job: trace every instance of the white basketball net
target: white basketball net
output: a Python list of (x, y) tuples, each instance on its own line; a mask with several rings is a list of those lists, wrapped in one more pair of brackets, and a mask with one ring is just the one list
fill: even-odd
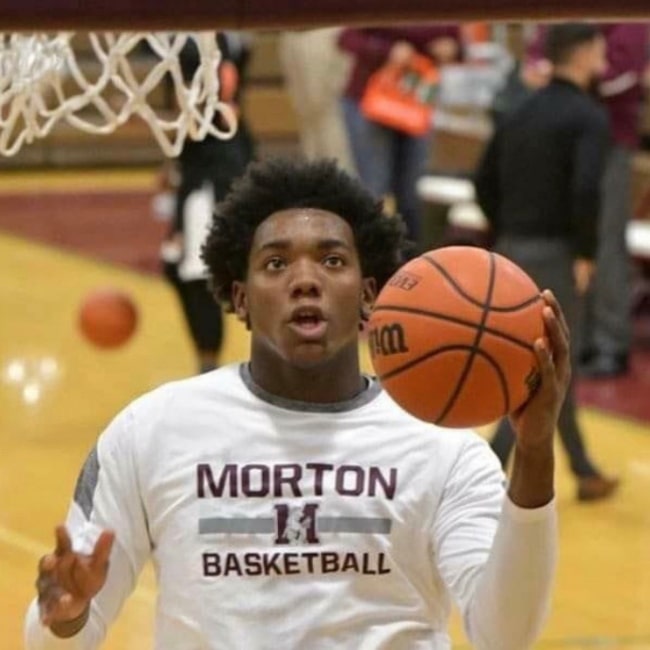
[[(136, 115), (145, 120), (166, 156), (179, 155), (186, 138), (201, 140), (209, 134), (224, 139), (231, 137), (236, 129), (236, 113), (230, 105), (219, 101), (218, 67), (221, 59), (214, 32), (178, 33), (89, 33), (82, 36), (87, 39), (86, 52), (96, 59), (97, 73), (91, 80), (87, 72), (83, 72), (71, 43), (75, 32), (62, 32), (55, 34), (0, 34), (0, 154), (7, 156), (15, 155), (23, 146), (48, 135), (57, 123), (64, 122), (87, 133), (110, 134)], [(191, 79), (184, 79), (178, 55), (189, 39), (195, 39), (201, 61)], [(162, 83), (170, 84), (175, 98), (172, 111), (159, 111), (149, 103), (148, 97)], [(151, 52), (151, 67), (144, 72), (133, 67), (135, 49), (145, 43)], [(215, 119), (219, 113), (222, 117), (215, 126)]]

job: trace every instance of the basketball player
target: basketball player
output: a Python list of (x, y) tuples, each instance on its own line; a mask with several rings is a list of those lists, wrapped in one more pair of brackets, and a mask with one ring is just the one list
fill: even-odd
[[(605, 69), (605, 42), (599, 27), (591, 24), (572, 23), (552, 26), (546, 40), (547, 56), (555, 71), (551, 83), (535, 93), (507, 118), (490, 141), (476, 174), (477, 198), (496, 235), (496, 250), (511, 259), (529, 273), (539, 286), (551, 288), (557, 297), (574, 332), (579, 300), (588, 288), (594, 268), (600, 184), (605, 162), (609, 131), (605, 114), (589, 93), (590, 87)], [(618, 480), (604, 476), (589, 457), (577, 420), (573, 383), (560, 413), (559, 432), (577, 482), (577, 498), (585, 502), (610, 497), (617, 488)], [(504, 418), (492, 438), (492, 448), (506, 466), (515, 438), (510, 422)]]
[(553, 432), (570, 373), (566, 324), (556, 301), (547, 291), (544, 314), (547, 342), (538, 339), (535, 348), (541, 371), (541, 387), (513, 419), (517, 435), (514, 471), (509, 486), (489, 445), (473, 431), (444, 430), (418, 420), (401, 410), (372, 378), (360, 372), (359, 331), (380, 288), (401, 263), (402, 226), (359, 184), (330, 161), (301, 163), (278, 160), (253, 164), (217, 210), (203, 254), (217, 296), (251, 331), (251, 360), (158, 388), (129, 405), (100, 436), (81, 472), (65, 526), (57, 527), (55, 550), (40, 560), (36, 598), (26, 617), (26, 642), (28, 649), (97, 648), (130, 592), (146, 559), (153, 558), (158, 580), (155, 647), (178, 650), (287, 648), (315, 650), (337, 648), (450, 649), (447, 625), (452, 600), (462, 610), (468, 636), (476, 648), (530, 649), (547, 615), (556, 558), (556, 514), (553, 490)]

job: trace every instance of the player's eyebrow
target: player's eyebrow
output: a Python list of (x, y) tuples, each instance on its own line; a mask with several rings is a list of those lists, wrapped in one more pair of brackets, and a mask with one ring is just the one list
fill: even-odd
[[(341, 239), (335, 238), (327, 238), (318, 241), (316, 247), (321, 250), (326, 250), (338, 248), (350, 249), (350, 244)], [(263, 243), (259, 248), (257, 252), (260, 252), (272, 249), (273, 250), (289, 250), (292, 246), (292, 242), (287, 239), (276, 239)]]
[(259, 252), (271, 249), (285, 250), (291, 248), (291, 242), (287, 239), (283, 239), (281, 240), (271, 240), (263, 244), (259, 247), (258, 252)]
[(322, 250), (327, 249), (339, 248), (350, 249), (350, 244), (340, 239), (332, 238), (328, 238), (318, 241), (317, 247)]

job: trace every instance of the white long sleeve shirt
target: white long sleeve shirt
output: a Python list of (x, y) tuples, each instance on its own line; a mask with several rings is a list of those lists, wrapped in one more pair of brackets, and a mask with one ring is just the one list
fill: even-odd
[(556, 555), (556, 517), (554, 504), (528, 511), (517, 507), (505, 497), (503, 472), (488, 445), (475, 432), (443, 429), (422, 422), (403, 412), (375, 382), (353, 401), (331, 405), (316, 405), (277, 399), (253, 384), (246, 366), (232, 365), (202, 376), (162, 386), (132, 403), (104, 430), (81, 473), (66, 522), (76, 549), (89, 552), (100, 530), (111, 529), (117, 532), (107, 582), (92, 602), (89, 622), (75, 637), (60, 640), (39, 623), (36, 604), (32, 603), (26, 619), (26, 643), (28, 650), (97, 649), (133, 588), (143, 564), (151, 555), (156, 569), (159, 594), (156, 609), (155, 649), (162, 650), (260, 650), (264, 649), (449, 650), (447, 626), (452, 600), (460, 607), (470, 640), (479, 650), (523, 650), (533, 645), (547, 614)]

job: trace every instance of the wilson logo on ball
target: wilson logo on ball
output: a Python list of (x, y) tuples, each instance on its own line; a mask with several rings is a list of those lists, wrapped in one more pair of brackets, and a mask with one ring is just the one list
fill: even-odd
[(417, 276), (410, 273), (398, 272), (391, 279), (388, 283), (390, 285), (404, 290), (409, 291), (414, 288), (419, 284), (421, 278)]
[(371, 329), (369, 333), (369, 344), (371, 356), (381, 355), (385, 356), (409, 352), (406, 342), (404, 330), (400, 324), (394, 323), (395, 324), (386, 325), (376, 328)]

